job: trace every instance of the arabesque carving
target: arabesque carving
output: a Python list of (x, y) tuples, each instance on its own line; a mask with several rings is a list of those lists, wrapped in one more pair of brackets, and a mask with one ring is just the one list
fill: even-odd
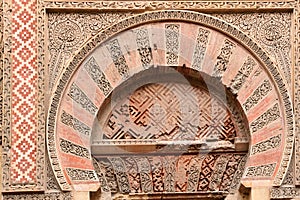
[[(295, 143), (295, 161), (296, 161), (300, 160), (300, 108), (300, 97), (299, 99), (300, 93), (300, 64), (300, 55), (297, 53), (294, 54), (295, 66), (294, 78), (295, 82), (294, 99), (295, 119), (295, 130), (296, 134)], [(298, 22), (299, 22), (300, 18), (300, 6), (298, 0), (294, 11), (295, 17), (294, 16), (295, 22), (295, 38), (294, 36), (295, 43), (294, 41), (295, 47), (295, 52), (299, 52), (300, 50), (300, 40), (299, 42), (300, 34), (300, 26)], [(299, 162), (295, 162), (295, 184), (298, 185), (300, 184), (300, 164)]]
[(247, 99), (245, 103), (243, 103), (243, 106), (246, 112), (250, 110), (253, 107), (258, 104), (259, 101), (263, 99), (263, 97), (267, 95), (272, 89), (272, 86), (269, 80), (264, 80), (254, 91)]
[(110, 83), (107, 79), (104, 74), (101, 70), (95, 59), (92, 56), (92, 59), (91, 57), (87, 63), (86, 62), (85, 68), (88, 73), (95, 82), (99, 88), (103, 93), (106, 96), (111, 92), (112, 88), (111, 84)]
[(26, 200), (33, 200), (31, 199), (40, 200), (73, 200), (73, 196), (71, 192), (66, 192), (64, 193), (58, 193), (40, 194), (22, 194), (16, 195), (18, 194), (12, 195), (5, 195), (3, 196), (3, 200), (21, 200), (19, 199)]
[(78, 119), (74, 117), (70, 114), (64, 111), (63, 111), (60, 118), (61, 122), (67, 126), (68, 126), (72, 128), (76, 131), (77, 131), (81, 134), (88, 136), (91, 134), (91, 128), (82, 122), (78, 120)]
[(105, 1), (98, 1), (100, 2), (90, 1), (81, 2), (75, 1), (64, 2), (52, 1), (45, 1), (45, 7), (50, 8), (77, 8), (86, 9), (91, 8), (109, 10), (113, 10), (117, 9), (126, 10), (130, 9), (135, 10), (148, 10), (146, 9), (155, 10), (171, 9), (190, 10), (195, 10), (216, 9), (214, 10), (223, 9), (253, 9), (262, 8), (266, 9), (287, 8), (295, 8), (295, 1), (284, 1), (280, 2), (276, 1), (272, 2), (272, 1), (215, 1), (178, 1), (174, 2), (166, 1), (137, 1), (133, 2), (125, 1), (113, 1), (109, 2)]
[(206, 48), (208, 41), (210, 33), (210, 31), (208, 30), (202, 29), (204, 28), (199, 28), (197, 38), (197, 42), (193, 56), (192, 61), (192, 68), (197, 70), (201, 70), (202, 66), (203, 59), (206, 51)]
[(253, 69), (256, 64), (252, 57), (247, 57), (247, 59), (244, 63), (242, 67), (238, 72), (234, 79), (232, 81), (230, 85), (230, 87), (231, 91), (235, 94), (239, 93), (238, 92), (241, 88), (245, 82), (246, 80), (249, 76)]
[(114, 64), (116, 67), (118, 71), (118, 72), (123, 79), (125, 79), (129, 77), (129, 70), (128, 66), (126, 62), (126, 60), (120, 47), (119, 41), (116, 39), (115, 39), (111, 41), (106, 46), (110, 54)]
[(93, 115), (97, 112), (97, 108), (94, 104), (87, 96), (79, 87), (79, 86), (74, 83), (73, 83), (70, 88), (68, 95), (72, 100), (78, 104), (84, 109), (89, 112)]
[(86, 180), (95, 180), (97, 179), (96, 176), (95, 172), (92, 170), (86, 170), (74, 168), (66, 168), (66, 170), (70, 178), (75, 181)]
[(222, 77), (223, 73), (226, 71), (229, 60), (235, 47), (235, 44), (229, 40), (227, 39), (226, 38), (218, 56), (217, 57), (217, 61), (214, 67), (214, 71), (213, 76), (220, 77)]
[[(50, 12), (48, 15), (49, 44), (50, 59), (49, 66), (49, 71), (50, 75), (49, 80), (49, 86), (51, 90), (61, 70), (66, 63), (71, 59), (73, 54), (89, 39), (100, 32), (122, 19), (132, 15), (132, 13), (128, 12), (124, 12), (120, 13), (116, 12), (85, 13), (61, 13)], [(45, 2), (45, 7), (50, 2)]]
[(167, 24), (165, 25), (165, 29), (166, 51), (167, 49), (166, 56), (166, 63), (169, 65), (178, 65), (178, 60), (179, 48), (180, 44), (179, 39), (180, 25), (178, 24)]
[[(250, 129), (252, 130), (252, 134), (254, 134), (258, 131), (266, 126), (270, 123), (280, 118), (280, 114), (279, 107), (278, 103), (277, 103), (274, 105), (261, 115), (250, 124)], [(259, 95), (255, 96), (258, 97), (258, 96)]]
[[(98, 158), (96, 166), (98, 165), (97, 170), (105, 180), (103, 180), (102, 188), (101, 190), (115, 194), (119, 192), (124, 194), (135, 193), (141, 193), (182, 192), (195, 191), (211, 191), (230, 192), (235, 191), (239, 184), (241, 178), (240, 171), (243, 171), (244, 163), (247, 156), (244, 154), (238, 154), (224, 153), (219, 155), (217, 154), (210, 153), (208, 154), (197, 155), (163, 156), (145, 156), (123, 157)], [(195, 167), (197, 168), (195, 178), (190, 178), (191, 174)], [(236, 178), (235, 182), (238, 184), (233, 189), (232, 184), (233, 178)], [(115, 166), (114, 171), (106, 167), (108, 165)], [(114, 180), (110, 185), (110, 180), (114, 175)], [(133, 166), (133, 169), (125, 166)]]
[(10, 155), (11, 139), (10, 141), (11, 133), (11, 95), (10, 91), (11, 87), (11, 61), (12, 63), (11, 56), (11, 31), (12, 27), (11, 22), (11, 5), (8, 1), (3, 1), (3, 26), (4, 24), (3, 33), (3, 58), (2, 56), (3, 62), (3, 107), (2, 138), (2, 163), (1, 161), (2, 169), (2, 186), (4, 191), (9, 190), (10, 184), (10, 164), (11, 160)]
[(136, 40), (138, 49), (141, 59), (142, 64), (144, 68), (148, 68), (151, 65), (152, 61), (152, 50), (150, 46), (149, 35), (147, 30), (145, 29), (140, 29), (136, 31)]
[(90, 159), (90, 153), (88, 149), (79, 145), (64, 139), (60, 138), (60, 148), (64, 153), (68, 153), (73, 155), (82, 157)]
[(275, 167), (276, 163), (273, 163), (269, 164), (256, 166), (252, 166), (247, 168), (246, 175), (244, 176), (249, 177), (253, 177), (268, 176), (272, 176), (272, 175), (274, 172)]
[(279, 67), (288, 83), (291, 84), (292, 75), (292, 67), (291, 63), (292, 53), (292, 49), (291, 47), (292, 43), (291, 37), (292, 23), (291, 12), (278, 12), (273, 13), (248, 13), (226, 14), (211, 14), (236, 26), (252, 38), (254, 38), (275, 61), (277, 61)]

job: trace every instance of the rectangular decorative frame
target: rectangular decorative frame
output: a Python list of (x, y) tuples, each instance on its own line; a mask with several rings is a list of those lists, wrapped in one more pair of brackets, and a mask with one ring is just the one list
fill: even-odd
[[(296, 125), (295, 129), (296, 133), (295, 154), (296, 161), (300, 159), (300, 105), (300, 56), (299, 39), (300, 35), (299, 28), (300, 21), (299, 10), (299, 0), (249, 1), (189, 1), (119, 1), (66, 1), (36, 0), (36, 11), (34, 16), (37, 20), (36, 24), (37, 30), (36, 35), (37, 39), (36, 54), (37, 52), (36, 67), (36, 86), (35, 90), (37, 98), (37, 103), (35, 108), (37, 113), (36, 118), (36, 148), (37, 162), (33, 163), (36, 167), (36, 181), (32, 184), (14, 184), (10, 177), (11, 159), (14, 155), (11, 151), (11, 138), (14, 137), (11, 129), (12, 125), (12, 106), (13, 102), (11, 90), (12, 90), (12, 51), (11, 47), (12, 35), (12, 6), (15, 1), (7, 0), (3, 0), (3, 21), (4, 25), (3, 38), (4, 53), (3, 56), (3, 123), (3, 147), (2, 164), (3, 192), (34, 191), (41, 191), (45, 190), (45, 158), (46, 152), (45, 145), (46, 107), (47, 103), (46, 94), (46, 72), (47, 68), (46, 63), (46, 54), (45, 47), (47, 43), (46, 35), (47, 31), (46, 22), (47, 12), (53, 10), (57, 11), (84, 10), (102, 10), (100, 11), (129, 10), (139, 12), (154, 10), (170, 9), (191, 10), (202, 12), (224, 12), (224, 10), (233, 11), (242, 11), (246, 10), (257, 11), (292, 11), (294, 22), (293, 26), (292, 49), (293, 53), (292, 74), (292, 95), (294, 99), (295, 119)], [(300, 185), (300, 163), (295, 162), (295, 168), (296, 185)]]

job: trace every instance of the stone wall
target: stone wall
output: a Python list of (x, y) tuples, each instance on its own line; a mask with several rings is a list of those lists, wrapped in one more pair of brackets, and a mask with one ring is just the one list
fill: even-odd
[[(269, 1), (92, 1), (61, 1), (39, 0), (18, 1), (2, 0), (1, 4), (1, 80), (2, 132), (2, 191), (5, 199), (64, 199), (84, 195), (73, 191), (96, 191), (100, 187), (99, 178), (95, 171), (91, 155), (90, 135), (94, 129), (93, 124), (97, 114), (103, 103), (120, 84), (151, 66), (177, 66), (177, 71), (191, 69), (218, 78), (237, 98), (249, 124), (250, 138), (249, 156), (242, 182), (245, 187), (253, 189), (252, 199), (257, 187), (270, 194), (267, 198), (300, 198), (297, 186), (299, 182), (299, 148), (298, 127), (299, 123), (298, 92), (299, 55), (298, 50), (298, 16), (299, 2), (295, 0)], [(60, 141), (72, 146), (77, 155), (62, 152)], [(82, 180), (72, 180), (72, 175), (76, 177), (83, 176)], [(21, 194), (29, 191), (33, 194)]]

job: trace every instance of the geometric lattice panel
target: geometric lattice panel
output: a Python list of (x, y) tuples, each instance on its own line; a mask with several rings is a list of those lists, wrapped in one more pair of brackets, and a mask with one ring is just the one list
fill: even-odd
[[(232, 142), (236, 136), (234, 121), (228, 109), (216, 98), (202, 88), (183, 83), (175, 83), (169, 82), (167, 83), (154, 83), (142, 86), (132, 93), (129, 97), (125, 98), (118, 103), (112, 109), (105, 123), (103, 130), (103, 139), (113, 140), (126, 139), (142, 139), (161, 140), (165, 141), (172, 140), (198, 140), (209, 137)], [(104, 116), (100, 112), (99, 117)]]
[(11, 141), (12, 149), (11, 174), (10, 174), (12, 183), (16, 184), (33, 183), (36, 181), (36, 175), (37, 139), (36, 118), (37, 112), (36, 108), (37, 90), (36, 85), (37, 73), (36, 58), (37, 54), (36, 43), (36, 30), (37, 20), (35, 15), (37, 3), (36, 0), (21, 1), (13, 0), (12, 35), (12, 99), (12, 136)]

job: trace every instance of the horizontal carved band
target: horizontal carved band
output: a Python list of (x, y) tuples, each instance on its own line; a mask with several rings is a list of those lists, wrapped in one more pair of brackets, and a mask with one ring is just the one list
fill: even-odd
[(89, 136), (91, 132), (91, 128), (71, 115), (63, 111), (61, 117), (61, 122), (66, 125), (72, 128), (76, 131), (77, 131), (82, 134)]
[(276, 164), (277, 163), (273, 163), (271, 164), (255, 166), (252, 166), (247, 168), (246, 177), (259, 177), (272, 176), (274, 172)]
[(252, 132), (253, 133), (254, 133), (268, 125), (270, 123), (278, 119), (280, 116), (279, 106), (277, 102), (274, 106), (269, 109), (255, 120), (250, 125)]
[(132, 1), (134, 2), (126, 1), (87, 1), (83, 2), (73, 1), (64, 1), (60, 2), (56, 1), (44, 1), (45, 8), (66, 8), (95, 9), (106, 9), (110, 10), (123, 9), (128, 10), (129, 8), (135, 10), (141, 10), (149, 9), (153, 10), (158, 9), (181, 9), (199, 10), (212, 9), (216, 10), (221, 9), (253, 9), (257, 10), (257, 8), (286, 8), (295, 9), (295, 1), (278, 1), (274, 2), (266, 1), (231, 1), (225, 2), (227, 1), (176, 1), (172, 2), (168, 1)]
[(90, 159), (90, 154), (88, 149), (79, 145), (73, 143), (67, 140), (60, 138), (60, 147), (63, 152), (71, 154), (82, 157)]
[(274, 149), (280, 146), (281, 142), (281, 134), (274, 136), (268, 139), (258, 143), (252, 146), (251, 155), (253, 155), (264, 152), (269, 150)]
[(96, 171), (88, 170), (72, 168), (66, 168), (66, 170), (68, 174), (71, 179), (77, 181), (84, 180), (88, 181), (93, 180), (97, 180), (97, 178), (95, 172)]

